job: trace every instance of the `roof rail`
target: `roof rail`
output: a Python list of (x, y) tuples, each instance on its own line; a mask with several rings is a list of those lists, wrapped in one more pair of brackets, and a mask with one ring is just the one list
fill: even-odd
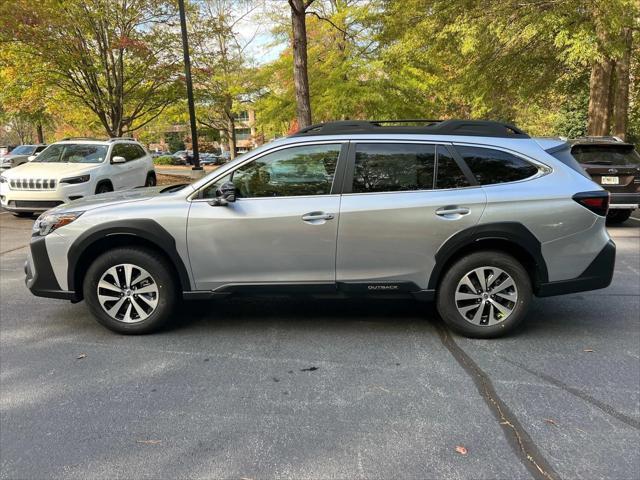
[[(432, 120), (412, 119), (410, 120), (374, 120), (370, 121), (362, 120), (328, 122), (312, 125), (303, 129), (290, 136), (334, 135), (345, 134), (378, 134), (391, 133), (445, 135), (458, 135), (515, 138), (531, 138), (524, 131), (513, 125), (501, 122), (484, 120)], [(423, 125), (414, 126), (400, 125), (384, 126), (384, 124), (400, 124), (402, 123), (422, 123)]]
[(80, 140), (85, 140), (100, 141), (102, 140), (92, 137), (66, 137), (59, 140), (61, 141)]
[(112, 142), (118, 140), (130, 140), (134, 141), (136, 140), (132, 137), (126, 137), (122, 136), (124, 137), (112, 137), (107, 140), (108, 142)]

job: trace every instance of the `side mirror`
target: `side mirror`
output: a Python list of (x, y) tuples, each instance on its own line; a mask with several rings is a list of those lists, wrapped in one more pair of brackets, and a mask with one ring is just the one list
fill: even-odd
[(236, 199), (236, 188), (232, 182), (225, 182), (217, 189), (216, 194), (216, 198), (209, 203), (213, 206), (224, 206), (229, 204), (227, 203), (233, 203)]
[(116, 157), (112, 157), (111, 163), (114, 164), (121, 164), (126, 162), (126, 160), (124, 157), (120, 156), (114, 156)]
[(38, 156), (36, 155), (32, 155), (28, 157), (28, 161), (32, 161)]

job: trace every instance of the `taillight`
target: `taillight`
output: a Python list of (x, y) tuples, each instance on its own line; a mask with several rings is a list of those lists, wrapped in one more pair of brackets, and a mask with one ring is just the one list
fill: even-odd
[(598, 215), (606, 216), (609, 208), (609, 191), (595, 191), (593, 192), (583, 192), (575, 194), (572, 198), (578, 203)]

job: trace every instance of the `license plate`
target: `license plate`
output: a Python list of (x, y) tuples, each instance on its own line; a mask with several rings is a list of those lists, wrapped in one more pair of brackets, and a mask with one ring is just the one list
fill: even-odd
[(604, 185), (618, 185), (619, 183), (619, 177), (615, 176), (602, 176), (601, 179), (601, 184)]

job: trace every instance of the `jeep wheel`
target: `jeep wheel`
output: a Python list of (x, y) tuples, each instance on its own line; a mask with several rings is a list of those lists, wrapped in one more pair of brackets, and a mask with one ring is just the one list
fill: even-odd
[(95, 195), (111, 192), (113, 191), (113, 189), (110, 184), (106, 183), (100, 183), (96, 188)]
[(515, 258), (497, 251), (482, 251), (465, 256), (452, 265), (444, 275), (437, 294), (437, 308), (444, 321), (453, 329), (465, 336), (477, 338), (490, 338), (503, 335), (515, 328), (526, 315), (531, 300), (532, 292), (531, 282), (525, 269)]
[(144, 186), (147, 187), (152, 187), (156, 185), (156, 178), (155, 174), (151, 173), (148, 173), (146, 179)]
[(177, 298), (176, 284), (173, 278), (171, 267), (163, 257), (152, 251), (142, 248), (117, 248), (104, 253), (91, 264), (84, 279), (83, 288), (84, 297), (92, 313), (101, 324), (114, 331), (125, 334), (144, 334), (156, 331), (168, 321), (175, 306)]
[(616, 224), (625, 222), (630, 216), (633, 210), (626, 209), (628, 210), (620, 209), (614, 209), (609, 211), (606, 218), (606, 222), (610, 224)]

